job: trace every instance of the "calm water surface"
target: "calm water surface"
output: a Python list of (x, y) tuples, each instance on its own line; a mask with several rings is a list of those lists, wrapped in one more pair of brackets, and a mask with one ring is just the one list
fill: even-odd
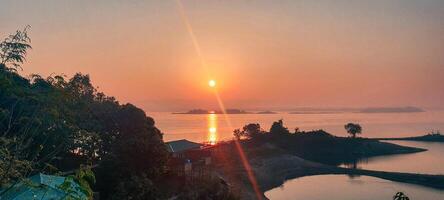
[[(233, 129), (239, 128), (248, 123), (259, 123), (266, 131), (275, 120), (283, 119), (286, 126), (291, 130), (295, 128), (306, 130), (323, 129), (337, 136), (346, 136), (343, 126), (349, 122), (357, 122), (363, 126), (363, 137), (401, 137), (422, 135), (433, 130), (444, 130), (444, 111), (429, 111), (420, 113), (389, 113), (377, 114), (355, 113), (320, 114), (290, 114), (286, 113), (270, 114), (240, 114), (224, 116), (215, 114), (201, 115), (181, 115), (162, 112), (147, 113), (156, 120), (156, 125), (165, 133), (164, 140), (168, 141), (180, 139), (186, 139), (198, 142), (208, 142), (213, 143), (217, 141), (231, 139)], [(266, 192), (266, 196), (271, 199), (285, 199), (322, 200), (326, 199), (343, 200), (376, 200), (390, 199), (398, 191), (405, 191), (412, 200), (444, 200), (444, 191), (437, 190), (415, 185), (406, 184), (365, 176), (351, 178), (345, 175), (321, 175), (299, 178), (287, 181), (284, 185)], [(389, 141), (397, 144), (425, 148), (429, 151), (412, 154), (384, 156), (369, 158), (356, 163), (359, 168), (388, 171), (437, 174), (444, 174), (444, 143), (436, 143), (401, 141)]]
[(384, 113), (378, 114), (356, 113), (318, 114), (289, 114), (285, 112), (274, 114), (234, 114), (230, 115), (226, 118), (222, 115), (212, 114), (200, 115), (173, 114), (165, 112), (148, 112), (148, 115), (154, 117), (157, 126), (165, 133), (164, 137), (165, 141), (181, 139), (186, 139), (198, 142), (206, 142), (210, 141), (231, 139), (233, 130), (239, 128), (248, 123), (258, 123), (267, 131), (272, 123), (282, 118), (286, 126), (291, 130), (298, 128), (304, 130), (323, 129), (335, 135), (342, 136), (347, 135), (343, 127), (347, 122), (359, 122), (363, 127), (363, 137), (396, 137), (420, 135), (436, 129), (444, 130), (444, 111), (428, 111), (417, 113)]
[[(410, 154), (393, 155), (385, 156), (379, 156), (366, 159), (362, 160), (357, 163), (357, 168), (385, 171), (407, 172), (412, 173), (441, 174), (444, 174), (444, 143), (430, 142), (402, 141), (386, 141), (393, 143), (405, 146), (417, 147), (421, 148), (428, 149), (428, 151)], [(342, 165), (342, 167), (346, 167), (350, 165)]]
[(345, 175), (320, 175), (318, 176), (311, 176), (294, 179), (287, 181), (280, 187), (275, 188), (265, 193), (266, 197), (272, 200), (324, 200), (328, 199), (335, 200), (392, 200), (393, 195), (398, 191), (402, 191), (408, 195), (411, 200), (440, 200), (444, 199), (444, 191), (408, 184), (394, 182), (366, 176), (362, 176), (351, 178)]

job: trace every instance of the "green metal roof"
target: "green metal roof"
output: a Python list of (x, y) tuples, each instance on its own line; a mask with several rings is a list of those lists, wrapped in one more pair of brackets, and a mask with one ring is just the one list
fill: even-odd
[[(81, 192), (79, 185), (70, 179), (66, 179), (65, 177), (48, 175), (43, 174), (39, 173), (27, 179), (18, 182), (14, 185), (6, 190), (1, 192), (0, 200), (64, 200), (69, 199), (84, 200), (88, 199), (85, 194)], [(61, 189), (61, 185), (65, 183), (65, 179), (70, 184), (66, 190)], [(69, 193), (66, 191), (69, 190)]]
[(167, 142), (165, 144), (167, 145), (168, 149), (168, 151), (173, 153), (178, 152), (179, 152), (192, 149), (197, 149), (201, 147), (203, 145), (198, 143), (193, 142), (183, 139), (181, 140), (179, 140)]

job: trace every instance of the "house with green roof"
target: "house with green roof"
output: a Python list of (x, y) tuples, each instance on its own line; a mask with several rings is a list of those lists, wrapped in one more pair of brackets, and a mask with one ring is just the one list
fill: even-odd
[(13, 185), (0, 191), (0, 200), (87, 200), (88, 198), (82, 191), (81, 187), (72, 179), (60, 176), (47, 175), (40, 173), (18, 182)]

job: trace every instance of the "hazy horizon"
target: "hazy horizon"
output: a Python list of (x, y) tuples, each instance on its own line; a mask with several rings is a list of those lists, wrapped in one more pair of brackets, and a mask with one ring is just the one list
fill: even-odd
[[(406, 105), (401, 105), (399, 106), (357, 106), (353, 107), (333, 106), (298, 106), (300, 107), (295, 106), (291, 107), (292, 106), (286, 107), (249, 107), (245, 108), (241, 107), (228, 107), (225, 109), (237, 109), (247, 111), (269, 111), (282, 112), (303, 111), (349, 111), (353, 112), (361, 109), (365, 109), (369, 108), (371, 109), (386, 108), (396, 108), (403, 109), (401, 108), (411, 107), (423, 109), (425, 112), (430, 111), (437, 111), (444, 110), (444, 107), (422, 107)], [(190, 108), (171, 110), (145, 110), (148, 112), (186, 112), (191, 110), (200, 109), (211, 111), (220, 111), (220, 108), (215, 108), (209, 107), (211, 108), (201, 107), (190, 107)], [(379, 113), (384, 113), (383, 111)], [(409, 111), (405, 113), (410, 113)]]
[[(200, 1), (194, 0), (182, 1), (183, 11), (176, 1), (125, 1), (109, 0), (93, 1), (44, 0), (40, 1), (6, 0), (0, 2), (0, 37), (4, 37), (29, 24), (33, 48), (29, 53), (21, 74), (37, 73), (46, 76), (53, 74), (65, 74), (70, 76), (76, 72), (89, 73), (94, 84), (102, 91), (122, 102), (130, 102), (148, 111), (182, 111), (196, 108), (213, 109), (218, 108), (218, 103), (207, 83), (209, 79), (215, 79), (218, 84), (217, 88), (226, 108), (266, 110), (300, 107), (384, 107), (417, 106), (423, 108), (441, 107), (444, 96), (444, 84), (440, 84), (444, 75), (444, 1), (433, 0), (419, 1), (296, 1)], [(201, 52), (196, 52), (196, 42)], [(202, 66), (202, 60), (206, 63), (207, 67)], [(190, 27), (195, 38), (190, 33)]]

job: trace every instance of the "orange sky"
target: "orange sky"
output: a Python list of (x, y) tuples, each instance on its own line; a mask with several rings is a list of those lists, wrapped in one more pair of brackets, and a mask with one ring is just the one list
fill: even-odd
[(171, 110), (185, 110), (197, 107), (212, 109), (217, 107), (217, 102), (207, 84), (209, 77), (218, 80), (218, 90), (227, 108), (257, 109), (287, 108), (305, 106), (336, 106), (345, 107), (368, 106), (406, 106), (441, 107), (444, 99), (444, 23), (444, 1), (435, 0), (415, 1), (403, 0), (381, 1), (253, 1), (249, 0), (231, 1), (210, 0), (206, 1), (183, 1), (183, 6), (207, 67), (203, 67), (175, 0), (153, 1), (134, 0), (130, 1), (110, 0), (91, 1), (47, 0), (32, 1), (20, 0), (1, 0), (0, 5), (0, 36), (4, 37), (27, 24), (31, 25), (32, 49), (24, 66), (23, 74), (38, 73), (45, 75), (64, 73), (70, 75), (76, 72), (89, 73), (99, 89), (123, 102), (132, 102), (148, 111)]

